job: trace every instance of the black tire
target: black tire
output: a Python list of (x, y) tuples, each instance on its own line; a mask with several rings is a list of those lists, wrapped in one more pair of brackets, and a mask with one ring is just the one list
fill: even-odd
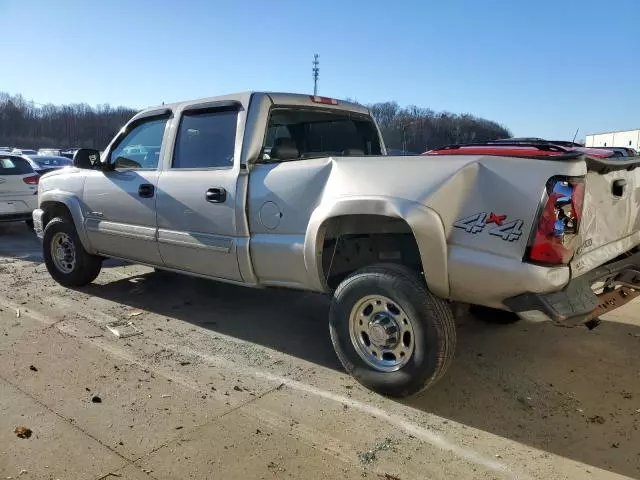
[[(60, 284), (66, 287), (77, 287), (86, 285), (90, 283), (97, 277), (100, 272), (102, 264), (102, 258), (98, 256), (90, 254), (85, 250), (79, 238), (72, 221), (67, 218), (56, 217), (49, 221), (44, 229), (43, 244), (43, 254), (46, 267), (52, 277)], [(56, 233), (64, 233), (68, 235), (72, 243), (75, 250), (75, 263), (74, 267), (70, 272), (66, 272), (59, 270), (52, 258), (51, 245), (53, 239)]]
[(29, 220), (25, 220), (25, 222), (28, 228), (32, 230), (34, 230), (34, 224), (33, 219), (27, 219)]
[(485, 323), (500, 325), (507, 325), (519, 322), (520, 318), (516, 313), (492, 308), (478, 305), (471, 305), (468, 312), (475, 318)]
[[(401, 265), (389, 264), (378, 264), (357, 271), (345, 279), (335, 291), (330, 311), (330, 333), (332, 342), (337, 355), (345, 369), (361, 384), (381, 394), (393, 397), (404, 397), (428, 388), (443, 376), (453, 360), (456, 342), (456, 331), (454, 318), (447, 303), (430, 293), (420, 275)], [(351, 309), (364, 297), (377, 294), (384, 296), (397, 303), (411, 320), (414, 336), (414, 350), (407, 363), (398, 370), (391, 372), (383, 372), (375, 369), (364, 361), (352, 343), (349, 327)]]

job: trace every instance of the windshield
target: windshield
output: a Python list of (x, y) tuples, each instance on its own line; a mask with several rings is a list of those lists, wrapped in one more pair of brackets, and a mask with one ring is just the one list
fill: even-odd
[(263, 160), (290, 160), (300, 158), (306, 158), (330, 156), (361, 155), (381, 155), (381, 148), (377, 130), (370, 117), (349, 112), (331, 111), (316, 109), (298, 109), (276, 109), (272, 111), (268, 125), (263, 152)]

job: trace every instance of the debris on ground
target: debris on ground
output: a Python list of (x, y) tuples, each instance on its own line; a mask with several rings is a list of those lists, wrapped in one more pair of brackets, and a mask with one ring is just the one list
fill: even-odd
[(386, 473), (384, 475), (380, 475), (379, 473), (378, 477), (385, 480), (401, 480), (399, 477)]
[(107, 329), (111, 331), (116, 337), (121, 338), (125, 338), (144, 333), (139, 329), (130, 321), (124, 320), (119, 321), (113, 322), (106, 325)]
[(139, 310), (135, 310), (137, 311), (130, 312), (128, 315), (128, 317), (133, 317), (138, 316), (142, 314), (143, 314), (143, 312)]
[(36, 372), (38, 371), (37, 367), (33, 366), (35, 365), (30, 365), (29, 369), (32, 371)]
[(372, 449), (362, 452), (358, 452), (358, 457), (360, 461), (364, 465), (368, 465), (374, 462), (377, 458), (377, 452), (391, 450), (398, 443), (389, 438), (385, 438), (383, 441), (376, 443)]
[(20, 471), (18, 475), (20, 476), (28, 473), (29, 472), (25, 469), (24, 469), (20, 470)]
[(14, 433), (20, 438), (27, 438), (31, 437), (32, 433), (32, 430), (27, 427), (23, 426), (20, 426), (15, 428)]
[(236, 385), (233, 389), (236, 391), (241, 392), (242, 390), (242, 388)]
[(102, 403), (102, 401), (101, 397), (97, 396), (93, 396), (91, 400), (94, 403)]
[(189, 361), (180, 361), (180, 365), (182, 366), (186, 366), (191, 364), (191, 362)]
[(594, 415), (596, 416), (589, 417), (588, 420), (591, 424), (592, 423), (604, 424), (606, 420), (601, 416), (599, 415)]
[(368, 465), (372, 463), (376, 460), (376, 452), (373, 450), (369, 450), (365, 452), (359, 452), (358, 454), (358, 458), (360, 462), (364, 465)]
[(16, 317), (19, 318), (20, 318), (20, 309), (18, 309), (20, 308), (16, 309)]

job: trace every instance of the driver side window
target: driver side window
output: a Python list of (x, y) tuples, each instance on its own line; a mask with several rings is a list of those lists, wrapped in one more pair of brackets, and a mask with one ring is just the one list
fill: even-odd
[(166, 125), (168, 118), (160, 118), (147, 121), (137, 125), (129, 132), (111, 153), (110, 157), (115, 169), (122, 170), (157, 169), (161, 147)]

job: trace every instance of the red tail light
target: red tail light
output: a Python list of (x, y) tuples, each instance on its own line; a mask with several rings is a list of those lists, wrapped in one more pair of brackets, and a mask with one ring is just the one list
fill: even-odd
[(547, 264), (568, 264), (574, 255), (576, 247), (576, 240), (582, 215), (584, 195), (584, 178), (580, 177), (572, 178), (552, 178), (547, 183), (546, 189), (545, 202), (539, 215), (537, 226), (532, 234), (528, 248), (527, 259), (531, 261)]
[(37, 185), (39, 182), (40, 175), (34, 175), (33, 176), (25, 177), (23, 178), (23, 182), (30, 185)]

